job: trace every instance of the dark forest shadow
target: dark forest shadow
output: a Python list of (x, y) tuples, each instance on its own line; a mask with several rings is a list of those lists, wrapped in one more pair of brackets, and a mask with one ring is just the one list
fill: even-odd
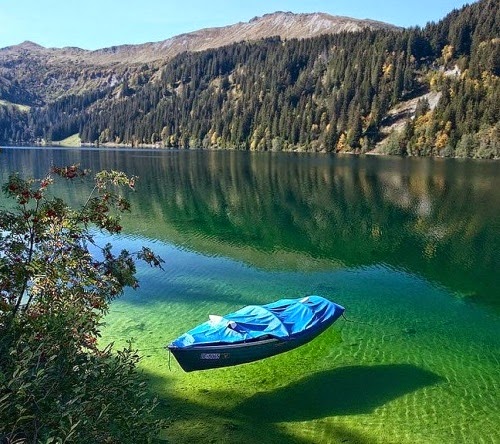
[(297, 382), (270, 392), (257, 394), (246, 400), (239, 405), (235, 414), (244, 415), (253, 421), (276, 422), (304, 421), (338, 415), (348, 415), (370, 413), (376, 408), (394, 399), (424, 387), (438, 383), (441, 379), (438, 375), (408, 364), (394, 364), (392, 365), (366, 366), (351, 366), (317, 373), (304, 378)]

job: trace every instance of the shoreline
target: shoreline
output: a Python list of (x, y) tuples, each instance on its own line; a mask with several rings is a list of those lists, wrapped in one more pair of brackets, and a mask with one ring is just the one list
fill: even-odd
[(104, 150), (108, 149), (131, 150), (144, 150), (171, 151), (243, 151), (255, 153), (282, 153), (305, 154), (338, 155), (363, 156), (378, 156), (388, 158), (411, 158), (415, 159), (420, 158), (447, 159), (496, 161), (500, 160), (500, 157), (487, 158), (479, 157), (463, 157), (455, 156), (451, 157), (445, 156), (424, 156), (400, 155), (388, 154), (380, 152), (377, 147), (370, 151), (364, 152), (347, 151), (337, 152), (297, 150), (269, 151), (271, 150), (243, 150), (235, 148), (206, 148), (202, 147), (196, 148), (169, 147), (161, 146), (158, 144), (141, 144), (137, 145), (127, 144), (115, 144), (107, 143), (103, 144), (83, 143), (76, 145), (63, 144), (59, 142), (53, 142), (49, 144), (43, 144), (39, 143), (14, 145), (10, 144), (0, 146), (0, 150), (11, 148), (35, 148), (86, 149)]

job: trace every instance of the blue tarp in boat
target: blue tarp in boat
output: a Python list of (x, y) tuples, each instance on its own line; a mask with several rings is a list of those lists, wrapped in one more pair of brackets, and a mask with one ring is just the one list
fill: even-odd
[(284, 299), (268, 304), (260, 306), (254, 305), (247, 306), (235, 312), (222, 316), (211, 316), (210, 320), (194, 328), (173, 341), (171, 345), (180, 348), (184, 348), (196, 345), (221, 344), (230, 344), (250, 341), (265, 337), (271, 337), (283, 340), (290, 340), (307, 330), (314, 330), (316, 326), (331, 322), (339, 317), (344, 312), (344, 308), (319, 296), (309, 296), (301, 299)]

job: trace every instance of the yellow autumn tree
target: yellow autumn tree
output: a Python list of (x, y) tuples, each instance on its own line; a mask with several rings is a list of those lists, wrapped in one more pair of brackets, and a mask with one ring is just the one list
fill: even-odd
[(339, 152), (346, 151), (348, 146), (347, 143), (347, 138), (345, 133), (342, 133), (337, 143), (336, 147), (336, 151)]
[(452, 125), (450, 121), (447, 121), (445, 125), (444, 124), (444, 128), (437, 133), (435, 143), (435, 147), (439, 150), (440, 150), (444, 149), (447, 145), (449, 141), (449, 136), (451, 131)]
[(451, 45), (445, 45), (442, 51), (442, 56), (444, 64), (447, 64), (452, 58), (454, 54), (454, 47)]

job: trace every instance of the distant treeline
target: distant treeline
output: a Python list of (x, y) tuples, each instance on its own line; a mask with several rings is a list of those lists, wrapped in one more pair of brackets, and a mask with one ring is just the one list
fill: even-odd
[(440, 100), (433, 110), (425, 99), (419, 100), (416, 111), (399, 129), (387, 138), (380, 149), (385, 153), (422, 156), (433, 155), (494, 158), (500, 157), (500, 16), (498, 0), (483, 0), (451, 13), (438, 23), (430, 23), (424, 28), (413, 28), (401, 31), (369, 31), (329, 35), (308, 39), (282, 41), (279, 37), (237, 44), (196, 53), (183, 53), (161, 66), (136, 66), (120, 85), (61, 98), (42, 107), (33, 106), (28, 113), (11, 106), (0, 106), (0, 140), (11, 142), (24, 142), (38, 139), (59, 140), (79, 132), (82, 142), (101, 144), (106, 143), (191, 148), (226, 148), (248, 150), (291, 150), (337, 152), (367, 152), (385, 137), (380, 130), (388, 124), (387, 112), (400, 102), (421, 96), (430, 91), (440, 92)]

